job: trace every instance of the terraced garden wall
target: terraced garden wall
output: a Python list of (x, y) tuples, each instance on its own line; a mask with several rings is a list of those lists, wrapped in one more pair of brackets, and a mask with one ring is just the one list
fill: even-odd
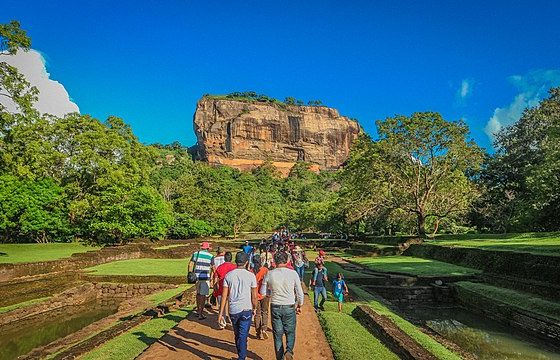
[(197, 246), (196, 244), (185, 244), (185, 246), (180, 246), (163, 249), (154, 249), (152, 244), (131, 244), (129, 245), (114, 247), (107, 247), (100, 250), (83, 253), (74, 254), (69, 258), (64, 259), (40, 262), (9, 264), (0, 264), (0, 282), (23, 277), (49, 273), (73, 271), (113, 261), (143, 258), (183, 258), (189, 256)]
[(486, 297), (477, 292), (473, 292), (458, 285), (455, 289), (457, 293), (457, 298), (461, 304), (471, 310), (494, 319), (500, 322), (511, 326), (530, 334), (551, 342), (557, 346), (560, 346), (560, 323), (553, 319), (506, 304)]
[(412, 256), (432, 259), (464, 266), (482, 270), (486, 272), (505, 276), (509, 276), (546, 282), (554, 284), (560, 284), (560, 256), (550, 256), (508, 251), (483, 250), (474, 248), (458, 247), (449, 247), (426, 244), (413, 244), (402, 254)]

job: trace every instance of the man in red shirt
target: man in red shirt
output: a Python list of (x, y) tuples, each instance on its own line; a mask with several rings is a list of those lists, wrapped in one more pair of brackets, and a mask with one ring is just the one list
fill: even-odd
[[(214, 295), (217, 299), (219, 304), (221, 304), (221, 301), (223, 289), (223, 284), (225, 276), (232, 270), (238, 267), (230, 261), (232, 261), (232, 253), (228, 251), (224, 255), (224, 260), (226, 261), (216, 268), (216, 270), (214, 273)], [(225, 328), (225, 325), (220, 324), (221, 329)], [(227, 306), (226, 311), (227, 313)]]

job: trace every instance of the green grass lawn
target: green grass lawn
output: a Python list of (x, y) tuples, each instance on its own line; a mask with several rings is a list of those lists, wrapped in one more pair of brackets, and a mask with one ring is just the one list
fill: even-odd
[(445, 246), (451, 246), (470, 247), (493, 250), (526, 252), (538, 254), (560, 256), (560, 233), (527, 233), (523, 234), (486, 235), (454, 236), (445, 236), (439, 237), (435, 240), (427, 241), (427, 243)]
[(14, 263), (33, 262), (53, 260), (69, 257), (75, 253), (81, 253), (99, 249), (99, 247), (90, 246), (78, 243), (49, 243), (47, 244), (0, 244), (0, 263)]
[(126, 360), (135, 358), (156, 341), (187, 316), (192, 307), (181, 309), (171, 312), (160, 318), (156, 318), (143, 323), (120, 335), (110, 340), (99, 347), (84, 355), (79, 359), (88, 360), (108, 359), (117, 360)]
[(146, 259), (133, 259), (116, 261), (99, 265), (86, 269), (86, 271), (90, 271), (92, 275), (124, 275), (147, 276), (186, 276), (189, 259)]
[(399, 273), (411, 275), (426, 276), (464, 275), (470, 275), (480, 273), (480, 270), (468, 268), (434, 260), (419, 258), (408, 256), (384, 256), (382, 257), (358, 257), (352, 258), (352, 261), (362, 265), (374, 271)]
[(337, 307), (337, 303), (333, 301), (329, 301), (325, 303), (325, 310), (319, 314), (319, 318), (328, 341), (337, 360), (378, 359), (396, 360), (400, 358), (390, 350), (379, 340), (374, 336), (355, 319), (350, 315), (356, 305), (351, 303), (344, 305), (343, 312), (339, 313)]
[(526, 293), (509, 289), (497, 287), (481, 283), (465, 282), (459, 282), (455, 284), (461, 289), (463, 289), (479, 294), (479, 296), (488, 298), (500, 303), (504, 303), (517, 308), (527, 311), (532, 312), (560, 321), (560, 303), (551, 301), (538, 297), (533, 294)]
[(184, 284), (186, 285), (181, 285), (177, 288), (169, 289), (158, 292), (147, 296), (146, 299), (153, 305), (157, 305), (185, 291), (194, 285), (192, 284)]

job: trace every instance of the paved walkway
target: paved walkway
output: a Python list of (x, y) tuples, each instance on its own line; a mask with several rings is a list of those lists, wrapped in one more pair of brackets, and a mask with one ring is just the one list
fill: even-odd
[[(230, 327), (224, 330), (219, 330), (217, 324), (217, 312), (212, 312), (206, 320), (199, 321), (193, 312), (186, 319), (180, 322), (177, 326), (148, 348), (139, 358), (143, 360), (158, 359), (190, 359), (223, 360), (237, 359), (233, 332)], [(306, 294), (302, 312), (297, 319), (297, 325), (295, 355), (294, 359), (317, 360), (333, 360), (334, 358), (309, 299)], [(248, 359), (255, 360), (275, 360), (272, 334), (269, 329), (269, 340), (257, 340), (253, 325), (250, 331), (248, 345)]]

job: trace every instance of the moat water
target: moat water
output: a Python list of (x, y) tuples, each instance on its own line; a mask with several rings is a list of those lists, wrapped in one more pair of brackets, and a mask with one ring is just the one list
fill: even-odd
[(535, 338), (497, 322), (460, 308), (451, 309), (417, 309), (404, 311), (407, 316), (421, 322), (439, 334), (452, 341), (465, 350), (477, 356), (482, 360), (560, 360), (560, 349), (552, 347), (539, 339)]
[(92, 303), (75, 306), (69, 306), (50, 312), (31, 317), (2, 327), (0, 327), (0, 360), (8, 360), (15, 359), (19, 356), (24, 355), (37, 348), (48, 344), (75, 332), (94, 322), (117, 312), (118, 304), (107, 305), (94, 302)]

